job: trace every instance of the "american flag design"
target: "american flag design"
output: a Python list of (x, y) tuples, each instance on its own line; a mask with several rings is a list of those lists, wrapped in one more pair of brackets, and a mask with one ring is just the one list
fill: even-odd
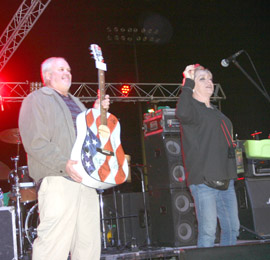
[(92, 172), (96, 170), (95, 166), (93, 162), (93, 157), (96, 155), (97, 151), (96, 149), (101, 147), (101, 143), (99, 139), (97, 137), (91, 130), (91, 129), (87, 127), (87, 130), (85, 139), (82, 147), (81, 158), (82, 163), (85, 170), (90, 176)]
[[(105, 139), (99, 136), (98, 129), (100, 122), (100, 111), (97, 109), (90, 109), (85, 112), (80, 113), (77, 117), (76, 123), (77, 127), (77, 137), (71, 155), (71, 160), (76, 160), (79, 162), (74, 167), (80, 174), (83, 178), (83, 184), (94, 188), (105, 189), (118, 185), (126, 181), (128, 174), (128, 165), (120, 139), (120, 133), (121, 131), (119, 122), (115, 116), (107, 112), (107, 125), (110, 130), (110, 138)], [(98, 152), (97, 147), (113, 153), (115, 155), (108, 155)]]

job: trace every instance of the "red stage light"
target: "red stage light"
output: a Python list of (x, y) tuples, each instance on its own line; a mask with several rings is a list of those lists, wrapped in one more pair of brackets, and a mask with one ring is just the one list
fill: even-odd
[(131, 90), (130, 85), (124, 84), (121, 88), (121, 93), (125, 95), (128, 95), (129, 94)]
[(256, 131), (250, 135), (254, 138), (253, 139), (259, 140), (259, 135), (263, 133), (261, 132), (259, 132)]
[(240, 180), (244, 180), (246, 178), (242, 177), (237, 178), (238, 182)]

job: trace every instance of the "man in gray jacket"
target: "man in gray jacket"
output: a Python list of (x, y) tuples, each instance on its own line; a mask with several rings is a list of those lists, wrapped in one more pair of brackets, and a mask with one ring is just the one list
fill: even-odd
[[(96, 190), (85, 186), (81, 183), (82, 179), (72, 166), (78, 162), (69, 159), (76, 137), (75, 121), (78, 114), (87, 108), (77, 99), (69, 93), (72, 78), (70, 66), (64, 58), (58, 57), (53, 57), (44, 61), (41, 66), (41, 71), (44, 87), (30, 94), (23, 100), (19, 118), (19, 128), (23, 144), (27, 154), (29, 173), (39, 187), (38, 196), (40, 222), (37, 232), (37, 237), (34, 241), (32, 259), (37, 260), (67, 260), (70, 251), (72, 260), (93, 259), (100, 259), (101, 244), (100, 237), (100, 224), (98, 196)], [(102, 101), (102, 105), (105, 109), (109, 109), (109, 98), (106, 94), (106, 99)], [(95, 108), (99, 108), (99, 99), (95, 104)]]

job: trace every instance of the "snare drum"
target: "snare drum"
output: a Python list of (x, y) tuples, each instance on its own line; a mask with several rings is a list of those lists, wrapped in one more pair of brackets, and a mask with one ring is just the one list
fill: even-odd
[[(32, 202), (33, 201), (37, 200), (37, 195), (34, 181), (33, 180), (29, 175), (27, 166), (21, 166), (23, 167), (19, 167), (18, 170), (17, 174), (19, 178), (19, 185), (21, 196), (21, 197), (20, 201), (24, 203)], [(15, 183), (16, 185), (15, 178), (15, 170), (12, 170), (9, 175), (9, 182), (10, 182), (12, 186), (12, 190), (13, 194), (14, 194), (16, 190)], [(16, 197), (12, 195), (11, 200), (16, 200)]]

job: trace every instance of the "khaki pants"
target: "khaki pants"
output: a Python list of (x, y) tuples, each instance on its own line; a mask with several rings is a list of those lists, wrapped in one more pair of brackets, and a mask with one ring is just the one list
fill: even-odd
[(101, 248), (100, 229), (100, 215), (98, 195), (95, 190), (78, 183), (69, 180), (63, 177), (54, 176), (52, 177), (45, 177), (42, 182), (38, 195), (38, 201), (40, 216), (40, 223), (37, 229), (38, 237), (34, 240), (32, 260), (66, 260), (70, 251), (72, 260), (99, 260)]

